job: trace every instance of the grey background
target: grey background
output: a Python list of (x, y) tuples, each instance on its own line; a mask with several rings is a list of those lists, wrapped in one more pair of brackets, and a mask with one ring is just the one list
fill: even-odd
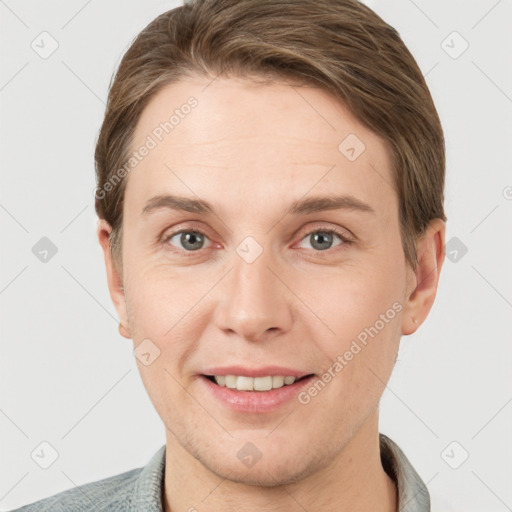
[[(165, 441), (164, 428), (140, 380), (129, 340), (119, 337), (115, 310), (109, 299), (101, 250), (95, 236), (93, 147), (102, 120), (109, 79), (134, 36), (153, 18), (179, 2), (153, 1), (52, 0), (48, 2), (0, 0), (0, 103), (1, 109), (0, 264), (0, 509), (8, 510), (78, 485), (145, 465), (151, 456)], [(425, 73), (445, 130), (448, 157), (446, 198), (448, 257), (443, 270), (437, 300), (426, 323), (414, 335), (403, 337), (399, 360), (382, 400), (380, 429), (400, 445), (435, 497), (440, 495), (448, 505), (443, 510), (499, 512), (512, 509), (512, 396), (510, 319), (512, 311), (512, 152), (512, 40), (510, 29), (512, 6), (510, 1), (375, 0), (367, 3), (398, 30)], [(56, 461), (44, 470), (30, 453), (52, 454), (45, 441), (59, 453)], [(48, 237), (58, 252), (39, 254), (42, 237)], [(35, 51), (51, 50), (51, 38), (39, 35), (46, 30), (59, 46), (47, 59)]]

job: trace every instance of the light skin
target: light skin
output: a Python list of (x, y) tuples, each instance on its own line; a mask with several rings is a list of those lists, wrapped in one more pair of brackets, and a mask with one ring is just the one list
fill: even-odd
[[(104, 251), (109, 290), (127, 338), (133, 339), (134, 347), (149, 338), (161, 353), (148, 367), (136, 360), (146, 389), (166, 428), (165, 510), (252, 511), (260, 510), (287, 511), (320, 510), (393, 512), (397, 507), (396, 488), (381, 466), (378, 435), (378, 404), (396, 360), (401, 335), (411, 334), (423, 323), (434, 301), (444, 256), (445, 222), (435, 218), (417, 243), (418, 267), (414, 270), (406, 263), (399, 229), (398, 198), (392, 187), (390, 159), (386, 144), (325, 91), (310, 87), (294, 88), (282, 82), (257, 86), (248, 79), (210, 78), (186, 78), (159, 91), (143, 111), (131, 147), (137, 149), (159, 124), (192, 95), (199, 103), (127, 176), (123, 214), (122, 261), (116, 268), (108, 242), (110, 227), (103, 219), (98, 224), (98, 237)], [(277, 364), (321, 376), (365, 328), (373, 324), (396, 303), (402, 308), (307, 405), (294, 399), (272, 412), (260, 414), (233, 411), (207, 392), (199, 375), (206, 367), (239, 365), (255, 368)], [(372, 209), (352, 208), (285, 214), (294, 201), (334, 195), (349, 195)], [(150, 199), (170, 194), (210, 202), (214, 213), (192, 213), (163, 206), (143, 212)], [(355, 134), (367, 148), (352, 162), (337, 148), (348, 134)], [(264, 251), (250, 264), (237, 253), (238, 245), (251, 235)], [(236, 454), (249, 441), (263, 456), (251, 468), (243, 464)], [(191, 245), (175, 234), (183, 230), (201, 232), (204, 236)], [(319, 243), (313, 234), (331, 229), (341, 233)]]

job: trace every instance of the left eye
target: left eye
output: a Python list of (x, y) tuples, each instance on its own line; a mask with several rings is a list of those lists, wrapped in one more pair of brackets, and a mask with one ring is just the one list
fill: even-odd
[(344, 237), (333, 230), (318, 230), (318, 229), (305, 235), (302, 240), (310, 240), (313, 248), (319, 251), (327, 250), (331, 248), (333, 241), (333, 237), (337, 237), (341, 242), (339, 245), (342, 243), (350, 243)]

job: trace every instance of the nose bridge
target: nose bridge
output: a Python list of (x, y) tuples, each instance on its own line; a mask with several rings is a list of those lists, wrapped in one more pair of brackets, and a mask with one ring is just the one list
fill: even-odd
[(276, 262), (270, 250), (258, 242), (255, 237), (249, 236), (244, 239), (235, 249), (233, 256), (233, 263), (222, 298), (219, 302), (217, 313), (217, 320), (219, 328), (229, 331), (233, 331), (243, 338), (255, 340), (262, 336), (270, 329), (286, 330), (290, 327), (291, 313), (285, 292), (286, 288), (275, 275)]

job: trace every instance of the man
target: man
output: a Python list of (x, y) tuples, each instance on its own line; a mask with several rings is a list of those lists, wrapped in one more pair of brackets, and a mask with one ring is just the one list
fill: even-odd
[(401, 336), (413, 333), (427, 317), (434, 300), (444, 257), (445, 217), (443, 206), (445, 160), (442, 128), (422, 73), (396, 32), (371, 10), (355, 0), (322, 1), (200, 0), (162, 14), (142, 31), (125, 54), (110, 90), (106, 113), (96, 147), (98, 236), (104, 252), (109, 289), (120, 319), (120, 334), (133, 341), (142, 380), (166, 428), (166, 443), (145, 467), (73, 489), (19, 510), (76, 510), (249, 511), (253, 510), (430, 511), (429, 490), (397, 445), (378, 431), (379, 401), (395, 363)]

